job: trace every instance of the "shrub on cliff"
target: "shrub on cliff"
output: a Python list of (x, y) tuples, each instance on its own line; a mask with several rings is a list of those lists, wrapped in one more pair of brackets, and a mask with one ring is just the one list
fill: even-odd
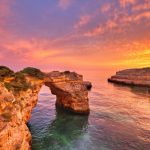
[(13, 78), (14, 77), (12, 81), (10, 82), (6, 82), (4, 83), (6, 88), (9, 90), (15, 91), (16, 92), (21, 91), (25, 91), (29, 88), (31, 87), (30, 83), (27, 82), (24, 74), (20, 72), (15, 72), (17, 73), (13, 74)]
[(18, 82), (14, 80), (13, 81), (8, 83), (6, 82), (4, 83), (6, 84), (4, 84), (6, 88), (10, 91), (10, 90), (15, 92), (24, 91), (25, 91), (31, 87), (30, 83), (24, 82)]
[(4, 77), (9, 77), (13, 75), (14, 73), (12, 70), (5, 66), (0, 66), (0, 80), (3, 80)]
[(36, 68), (30, 67), (26, 67), (28, 68), (24, 68), (21, 72), (29, 75), (35, 77), (39, 79), (44, 79), (45, 74), (42, 72), (40, 72), (42, 71)]

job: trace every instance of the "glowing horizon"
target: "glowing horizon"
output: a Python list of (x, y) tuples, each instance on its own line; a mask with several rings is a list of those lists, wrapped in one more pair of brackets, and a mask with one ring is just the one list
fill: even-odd
[(76, 0), (47, 0), (43, 1), (39, 0), (0, 0), (0, 65), (5, 65), (13, 69), (19, 70), (20, 69), (27, 66), (32, 66), (40, 68), (44, 70), (53, 69), (97, 69), (112, 68), (116, 69), (121, 68), (150, 67), (150, 0), (118, 0), (114, 1), (108, 0), (88, 0), (84, 1)]

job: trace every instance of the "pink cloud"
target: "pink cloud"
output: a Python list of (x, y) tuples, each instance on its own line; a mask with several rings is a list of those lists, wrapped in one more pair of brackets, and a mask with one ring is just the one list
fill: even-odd
[(100, 35), (107, 31), (112, 29), (118, 26), (117, 22), (116, 22), (113, 20), (108, 20), (106, 23), (101, 25), (101, 24), (93, 29), (93, 30), (86, 33), (83, 35), (90, 37)]
[(133, 11), (137, 11), (146, 10), (150, 9), (150, 1), (146, 1), (148, 2), (138, 4), (133, 6), (132, 9)]
[(85, 33), (84, 36), (91, 37), (99, 35), (103, 33), (104, 33), (105, 29), (100, 25), (96, 27), (92, 30)]
[(91, 18), (91, 16), (89, 15), (83, 15), (85, 16), (81, 16), (79, 20), (74, 26), (74, 28), (78, 29), (79, 28), (89, 23)]
[(71, 5), (72, 1), (73, 0), (59, 0), (59, 4), (58, 2), (59, 7), (60, 7), (65, 10), (66, 9)]
[(119, 0), (121, 7), (126, 7), (126, 5), (130, 4), (134, 4), (138, 1), (136, 0)]
[[(106, 14), (106, 15), (110, 16), (111, 13), (111, 18), (104, 22), (99, 22), (99, 25), (90, 30), (85, 33), (84, 32), (84, 36), (92, 37), (102, 35), (109, 32), (110, 33), (114, 31), (114, 32), (119, 33), (124, 33), (127, 28), (132, 26), (132, 23), (138, 24), (138, 23), (143, 20), (140, 19), (150, 19), (150, 12), (148, 11), (146, 11), (150, 5), (150, 1), (146, 1), (143, 3), (136, 3), (136, 0), (122, 0), (120, 1), (123, 7), (123, 4), (136, 4), (132, 6), (132, 10), (137, 11), (137, 12), (130, 14), (126, 11), (121, 12), (116, 9), (113, 10), (115, 11), (112, 11)], [(107, 11), (107, 8), (110, 9), (110, 6), (108, 6), (107, 5), (106, 9)], [(104, 13), (105, 11), (105, 6), (104, 8)], [(141, 11), (144, 9), (145, 11)], [(149, 25), (148, 22), (147, 25)]]
[(1, 0), (0, 3), (0, 34), (4, 33), (4, 29), (7, 17), (9, 16), (11, 11), (11, 7), (13, 0), (12, 1), (10, 0)]
[(144, 12), (137, 15), (136, 16), (134, 19), (136, 21), (138, 21), (143, 18), (150, 19), (150, 12), (148, 11), (146, 12)]
[(102, 10), (100, 11), (104, 13), (109, 11), (111, 7), (111, 4), (109, 3), (107, 3), (103, 5), (101, 9)]

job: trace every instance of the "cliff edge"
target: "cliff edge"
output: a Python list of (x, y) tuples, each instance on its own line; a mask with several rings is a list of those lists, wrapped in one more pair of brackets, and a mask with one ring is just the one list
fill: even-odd
[(52, 94), (56, 95), (56, 106), (72, 112), (78, 114), (88, 114), (90, 110), (89, 109), (89, 105), (88, 92), (89, 86), (92, 86), (90, 82), (83, 82), (83, 76), (78, 74), (74, 72), (67, 71), (63, 72), (55, 71), (48, 73), (41, 72), (39, 69), (29, 67), (22, 70), (18, 72), (14, 72), (10, 69), (4, 66), (0, 66), (0, 150), (29, 150), (31, 149), (30, 145), (32, 137), (28, 128), (26, 124), (30, 118), (31, 113), (33, 109), (37, 103), (38, 99), (38, 94), (42, 86), (45, 85), (49, 87)]
[(136, 86), (150, 87), (150, 67), (146, 68), (134, 69), (128, 69), (116, 72), (116, 75), (115, 75), (108, 79), (108, 82), (116, 83), (121, 84)]

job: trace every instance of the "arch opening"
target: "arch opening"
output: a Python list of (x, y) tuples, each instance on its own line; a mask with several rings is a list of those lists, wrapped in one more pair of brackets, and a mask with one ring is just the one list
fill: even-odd
[(48, 86), (43, 85), (40, 90), (38, 96), (38, 101), (36, 107), (33, 109), (30, 121), (28, 122), (28, 126), (32, 135), (32, 144), (31, 146), (33, 150), (36, 149), (36, 150), (47, 149), (51, 149), (55, 150), (60, 149), (69, 149), (71, 145), (70, 145), (72, 142), (72, 146), (76, 146), (76, 141), (83, 135), (85, 135), (87, 131), (88, 119), (88, 114), (87, 116), (73, 115), (72, 113), (68, 113), (65, 111), (61, 109), (57, 109), (57, 107), (55, 107), (56, 100), (56, 96), (52, 94), (51, 95), (51, 91)]

